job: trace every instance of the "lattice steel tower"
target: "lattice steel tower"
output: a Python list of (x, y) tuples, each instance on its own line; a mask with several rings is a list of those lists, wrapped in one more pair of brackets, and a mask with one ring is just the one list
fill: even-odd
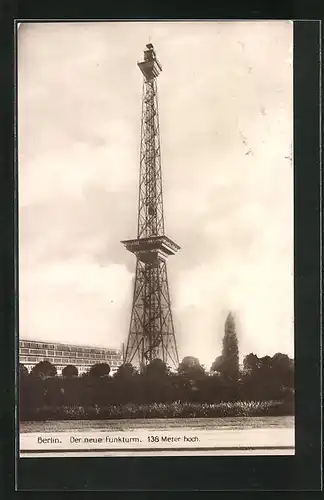
[(128, 251), (136, 255), (136, 272), (130, 326), (124, 361), (138, 366), (142, 368), (155, 358), (159, 358), (172, 367), (176, 367), (179, 362), (172, 315), (166, 264), (167, 257), (176, 253), (181, 248), (165, 235), (164, 223), (159, 124), (157, 92), (157, 78), (162, 69), (158, 61), (152, 44), (148, 44), (144, 53), (144, 61), (137, 63), (144, 77), (142, 104), (141, 137), (139, 194), (137, 239), (122, 241)]

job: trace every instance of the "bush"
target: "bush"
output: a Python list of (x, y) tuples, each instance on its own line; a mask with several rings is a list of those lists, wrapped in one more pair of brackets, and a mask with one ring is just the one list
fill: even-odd
[(293, 414), (294, 399), (293, 378), (293, 362), (286, 356), (279, 353), (272, 357), (259, 358), (252, 354), (245, 357), (244, 368), (239, 380), (233, 380), (221, 373), (207, 374), (197, 358), (188, 356), (180, 363), (178, 373), (171, 373), (166, 365), (160, 360), (154, 360), (148, 365), (146, 370), (140, 373), (129, 364), (122, 365), (113, 377), (108, 376), (111, 368), (105, 363), (94, 364), (85, 376), (77, 377), (77, 370), (72, 364), (63, 369), (63, 378), (55, 376), (57, 369), (47, 361), (37, 364), (29, 376), (24, 368), (20, 365), (20, 413), (22, 419), (27, 419), (39, 412), (44, 412), (50, 416), (52, 411), (61, 418), (98, 418), (99, 414), (101, 418), (135, 418), (146, 418), (223, 416), (274, 415), (278, 412), (287, 412)]

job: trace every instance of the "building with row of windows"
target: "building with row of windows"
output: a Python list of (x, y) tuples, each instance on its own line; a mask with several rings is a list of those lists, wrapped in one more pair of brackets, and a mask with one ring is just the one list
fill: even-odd
[(112, 374), (116, 371), (123, 361), (122, 351), (114, 349), (66, 344), (26, 340), (19, 340), (19, 363), (24, 365), (29, 371), (38, 363), (47, 360), (55, 366), (59, 375), (61, 374), (63, 368), (68, 365), (73, 365), (77, 367), (79, 374), (87, 372), (92, 365), (99, 363), (108, 363), (111, 369)]

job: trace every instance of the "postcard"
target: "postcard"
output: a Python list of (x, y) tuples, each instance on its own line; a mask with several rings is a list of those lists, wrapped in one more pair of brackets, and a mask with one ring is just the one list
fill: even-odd
[(17, 27), (18, 184), (19, 200), (19, 457), (130, 456), (208, 456), (294, 455), (294, 265), (293, 254), (293, 22), (292, 21), (21, 22)]

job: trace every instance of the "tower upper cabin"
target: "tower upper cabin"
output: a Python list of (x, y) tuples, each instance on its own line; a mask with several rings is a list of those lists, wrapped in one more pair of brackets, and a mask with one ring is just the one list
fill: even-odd
[(146, 45), (147, 50), (144, 51), (144, 61), (137, 63), (146, 80), (151, 80), (159, 75), (162, 70), (162, 67), (158, 60), (157, 60), (155, 51), (153, 45), (150, 43)]

